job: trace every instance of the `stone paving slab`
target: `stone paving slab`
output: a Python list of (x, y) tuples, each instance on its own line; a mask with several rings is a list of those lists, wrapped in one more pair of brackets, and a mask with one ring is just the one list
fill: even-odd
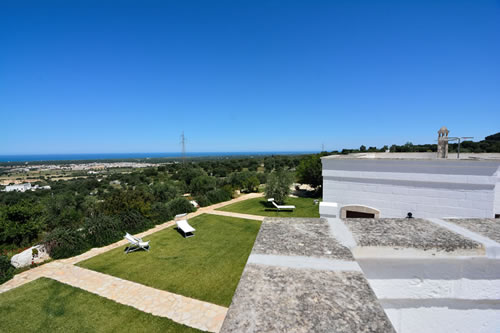
[(227, 312), (227, 308), (206, 302), (149, 287), (143, 285), (72, 265), (58, 264), (53, 270), (46, 272), (45, 276), (66, 284), (73, 286), (104, 297), (119, 303), (133, 307), (140, 310), (154, 315), (171, 319), (176, 322), (205, 331), (214, 332), (219, 332), (221, 326)]
[(481, 235), (495, 241), (500, 243), (500, 219), (488, 219), (482, 218), (484, 219), (444, 219), (445, 221), (453, 223), (459, 226)]
[(265, 216), (261, 216), (246, 214), (230, 212), (222, 211), (218, 211), (214, 210), (209, 212), (208, 213), (208, 214), (225, 216), (238, 218), (245, 219), (255, 220), (262, 221), (266, 218)]
[(304, 256), (345, 260), (354, 260), (352, 255), (348, 248), (342, 245), (335, 239), (330, 237), (329, 226), (328, 222), (324, 219), (316, 218), (271, 218), (267, 217), (262, 224), (251, 254), (265, 254), (294, 256)]
[(356, 218), (343, 220), (352, 233), (355, 240), (359, 247), (390, 247), (409, 248), (421, 250), (426, 250), (435, 249), (446, 252), (450, 252), (464, 250), (482, 250), (484, 253), (484, 248), (482, 244), (423, 219), (408, 219), (404, 218), (400, 219), (378, 219)]
[(221, 330), (225, 333), (234, 332), (281, 332), (293, 333), (326, 332), (346, 333), (359, 332), (375, 332), (386, 333), (395, 332), (389, 320), (361, 272), (342, 272), (301, 269), (251, 264), (247, 264)]

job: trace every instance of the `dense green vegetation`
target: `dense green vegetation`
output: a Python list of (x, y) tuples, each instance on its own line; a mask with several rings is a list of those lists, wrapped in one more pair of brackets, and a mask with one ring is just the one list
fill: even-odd
[[(387, 145), (380, 148), (374, 147), (367, 147), (363, 145), (358, 149), (344, 149), (340, 151), (335, 151), (331, 154), (344, 154), (364, 152), (384, 152), (388, 150), (391, 152), (437, 152), (437, 144), (423, 144), (415, 145), (408, 141), (405, 145), (393, 145), (389, 148)], [(500, 153), (500, 132), (486, 137), (485, 139), (480, 141), (462, 141), (460, 147), (460, 151), (464, 153)], [(449, 144), (449, 152), (457, 152), (459, 144), (452, 141)]]
[(4, 333), (13, 332), (119, 332), (131, 330), (137, 332), (202, 332), (200, 331), (174, 322), (166, 318), (159, 317), (112, 301), (105, 298), (47, 278), (41, 278), (4, 293), (0, 294), (0, 312), (2, 316), (0, 322), (0, 331)]
[(151, 235), (143, 239), (150, 241), (151, 251), (139, 251), (123, 255), (123, 247), (112, 250), (82, 262), (77, 265), (90, 269), (167, 291), (225, 306), (229, 306), (234, 293), (260, 227), (261, 222), (214, 215), (203, 214), (188, 221), (196, 230), (194, 237), (185, 238), (174, 228), (168, 228)]
[(271, 217), (319, 217), (319, 208), (318, 204), (315, 204), (313, 198), (300, 198), (288, 197), (283, 204), (290, 205), (295, 205), (296, 209), (292, 211), (282, 211), (278, 212), (265, 198), (259, 198), (249, 199), (219, 208), (218, 210), (232, 212)]
[(14, 274), (14, 268), (11, 264), (9, 258), (5, 255), (0, 255), (0, 284), (10, 279), (11, 279)]
[(193, 211), (194, 207), (188, 201), (194, 199), (202, 206), (229, 200), (235, 195), (236, 191), (245, 192), (258, 191), (261, 184), (266, 184), (269, 172), (279, 170), (285, 173), (291, 173), (304, 156), (266, 156), (251, 158), (241, 158), (202, 160), (194, 162), (164, 164), (154, 167), (118, 172), (112, 169), (100, 174), (86, 174), (85, 178), (57, 181), (44, 179), (35, 184), (51, 186), (51, 190), (41, 190), (33, 192), (0, 192), (0, 250), (4, 251), (26, 247), (41, 242), (46, 243), (52, 258), (63, 258), (81, 253), (92, 247), (106, 245), (118, 240), (123, 236), (124, 232), (137, 233), (169, 220), (176, 214)]

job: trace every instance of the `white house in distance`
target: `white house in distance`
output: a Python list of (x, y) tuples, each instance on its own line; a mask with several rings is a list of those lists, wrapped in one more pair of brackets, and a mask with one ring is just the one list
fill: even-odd
[(21, 184), (7, 185), (4, 190), (6, 192), (16, 191), (20, 192), (24, 192), (31, 189), (32, 188), (31, 183), (23, 183)]
[(396, 218), (406, 217), (408, 213), (412, 213), (413, 217), (430, 218), (456, 217), (477, 218), (489, 218), (500, 217), (500, 154), (461, 154), (460, 160), (452, 153), (446, 158), (440, 158), (434, 153), (359, 153), (355, 154), (326, 156), (322, 158), (323, 172), (323, 198), (325, 202), (336, 203), (341, 218), (357, 217)]
[(49, 190), (52, 188), (48, 185), (44, 186), (40, 186), (38, 185), (32, 186), (31, 183), (21, 183), (23, 184), (7, 185), (3, 191), (6, 192), (16, 191), (20, 192), (24, 192), (29, 190), (34, 191), (40, 189)]

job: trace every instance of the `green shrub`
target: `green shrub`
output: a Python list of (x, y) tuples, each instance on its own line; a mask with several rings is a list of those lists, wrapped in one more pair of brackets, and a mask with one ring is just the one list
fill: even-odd
[(216, 179), (213, 177), (207, 176), (203, 175), (205, 176), (199, 176), (195, 178), (192, 180), (190, 185), (191, 191), (194, 195), (198, 195), (207, 193), (207, 192), (215, 189), (216, 185)]
[(120, 239), (124, 234), (119, 221), (117, 218), (109, 216), (96, 216), (98, 217), (87, 218), (85, 221), (85, 233), (87, 241), (91, 246), (95, 247), (99, 247), (107, 245), (112, 243)]
[(174, 217), (173, 216), (165, 203), (161, 202), (157, 202), (152, 205), (151, 211), (152, 219), (157, 223), (162, 223), (170, 220)]
[(86, 240), (83, 230), (78, 230), (73, 228), (63, 227), (57, 227), (45, 236), (44, 243), (51, 257), (55, 259), (65, 258), (77, 255), (83, 253), (91, 247)]
[(183, 198), (178, 198), (174, 199), (167, 203), (167, 207), (171, 215), (174, 216), (178, 214), (187, 213), (193, 212), (195, 210), (192, 204), (186, 199), (182, 197)]
[(205, 207), (211, 205), (211, 203), (209, 199), (208, 199), (206, 195), (200, 195), (195, 197), (195, 201), (200, 205), (198, 206)]
[(144, 231), (154, 226), (151, 220), (150, 220), (145, 217), (140, 213), (136, 211), (129, 211), (124, 213), (120, 214), (119, 219), (120, 227), (122, 231), (132, 234)]
[(231, 200), (232, 196), (232, 193), (223, 188), (215, 190), (211, 191), (210, 191), (206, 193), (206, 196), (211, 205), (212, 204), (213, 204), (225, 201)]
[(13, 277), (15, 268), (11, 265), (9, 258), (5, 255), (0, 255), (0, 284), (1, 284), (9, 280)]

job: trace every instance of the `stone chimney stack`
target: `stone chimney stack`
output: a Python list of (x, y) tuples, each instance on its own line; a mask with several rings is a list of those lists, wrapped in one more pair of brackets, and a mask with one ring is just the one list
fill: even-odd
[(444, 125), (438, 132), (438, 137), (437, 156), (438, 158), (442, 158), (446, 159), (448, 156), (448, 137), (449, 131)]

